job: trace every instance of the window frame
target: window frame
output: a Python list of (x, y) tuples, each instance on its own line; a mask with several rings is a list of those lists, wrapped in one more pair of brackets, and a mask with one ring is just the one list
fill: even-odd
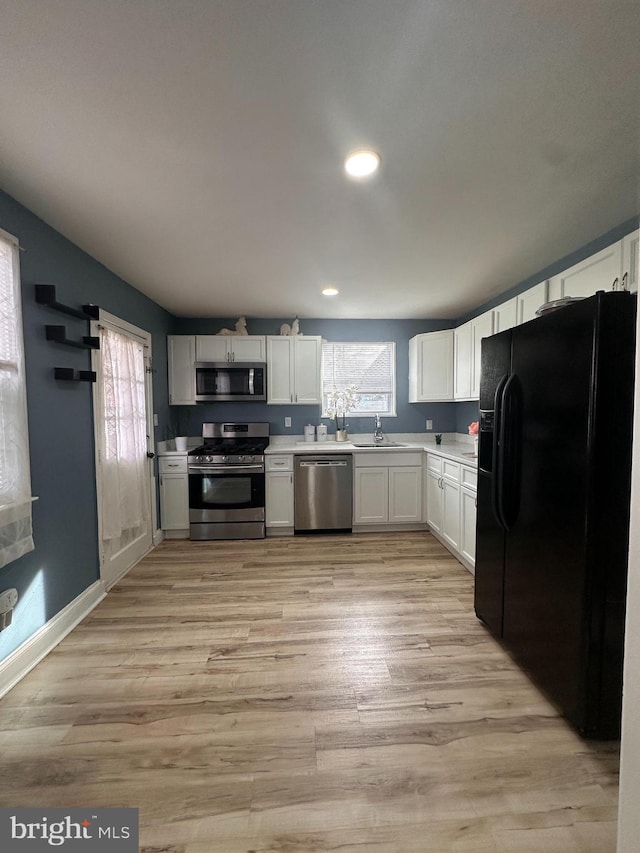
[[(0, 413), (0, 426), (4, 435), (14, 436), (13, 442), (9, 439), (10, 454), (6, 447), (0, 447), (0, 462), (13, 476), (12, 489), (3, 494), (4, 503), (0, 503), (0, 570), (34, 549), (32, 523), (32, 502), (36, 499), (32, 495), (27, 403), (27, 386), (25, 364), (24, 328), (23, 321), (19, 239), (0, 228), (0, 240), (9, 247), (12, 256), (9, 286), (14, 292), (7, 291), (7, 305), (10, 310), (5, 319), (0, 316), (2, 328), (11, 330), (7, 338), (10, 342), (12, 330), (16, 346), (15, 357), (0, 358), (0, 373), (4, 372), (17, 377), (17, 382), (9, 380), (6, 400), (11, 401)], [(0, 389), (5, 379), (0, 378)], [(6, 391), (0, 390), (1, 399)]]
[[(331, 417), (326, 410), (326, 396), (335, 386), (329, 387), (329, 380), (325, 378), (325, 346), (344, 346), (361, 347), (383, 345), (389, 348), (391, 360), (390, 391), (390, 408), (386, 410), (377, 409), (372, 411), (352, 410), (347, 414), (352, 418), (372, 418), (376, 413), (385, 418), (397, 417), (397, 387), (396, 376), (397, 372), (396, 353), (396, 341), (332, 341), (322, 340), (321, 372), (321, 397), (322, 419)], [(358, 385), (352, 376), (350, 377), (346, 385)]]

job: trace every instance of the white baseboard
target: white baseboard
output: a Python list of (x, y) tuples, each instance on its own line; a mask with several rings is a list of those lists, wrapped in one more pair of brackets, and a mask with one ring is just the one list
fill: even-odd
[(23, 678), (91, 612), (106, 596), (103, 583), (97, 580), (39, 629), (6, 658), (0, 662), (0, 698), (8, 692)]
[(165, 537), (163, 529), (156, 528), (153, 533), (152, 538), (152, 542), (154, 547), (161, 543)]

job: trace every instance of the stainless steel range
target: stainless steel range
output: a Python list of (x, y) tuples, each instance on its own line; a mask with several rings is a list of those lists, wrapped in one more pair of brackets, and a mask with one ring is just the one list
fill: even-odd
[(269, 423), (203, 423), (203, 444), (188, 453), (190, 538), (194, 540), (265, 538), (265, 476), (264, 451), (269, 443)]

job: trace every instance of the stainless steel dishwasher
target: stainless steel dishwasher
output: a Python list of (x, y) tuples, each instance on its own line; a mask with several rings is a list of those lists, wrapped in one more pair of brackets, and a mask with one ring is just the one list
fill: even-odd
[(296, 532), (321, 531), (350, 531), (352, 527), (352, 456), (348, 454), (323, 454), (294, 456), (294, 528)]

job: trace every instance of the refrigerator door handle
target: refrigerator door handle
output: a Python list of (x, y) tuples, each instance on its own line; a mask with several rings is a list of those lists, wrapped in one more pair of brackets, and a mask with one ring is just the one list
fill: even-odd
[(500, 440), (502, 425), (502, 401), (503, 391), (509, 377), (505, 375), (499, 380), (494, 397), (494, 415), (492, 453), (491, 501), (494, 516), (500, 525), (506, 529), (506, 525), (501, 510), (501, 490), (502, 466)]
[(506, 381), (502, 390), (500, 409), (499, 462), (500, 475), (497, 488), (499, 513), (505, 530), (509, 530), (517, 519), (519, 509), (520, 427), (521, 396), (519, 380), (516, 374), (511, 374)]

